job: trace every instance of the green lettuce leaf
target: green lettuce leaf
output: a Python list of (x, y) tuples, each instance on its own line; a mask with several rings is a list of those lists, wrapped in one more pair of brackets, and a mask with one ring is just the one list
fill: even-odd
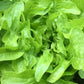
[(35, 1), (31, 0), (28, 0), (25, 4), (25, 9), (24, 13), (26, 18), (30, 18), (30, 20), (33, 16), (40, 15), (44, 15), (49, 12), (49, 11), (52, 7), (53, 5), (52, 0), (45, 0), (47, 1), (43, 0), (33, 0)]
[(2, 26), (4, 29), (5, 27), (7, 31), (9, 28), (10, 28), (14, 21), (16, 22), (14, 23), (18, 25), (20, 20), (20, 17), (24, 9), (24, 4), (22, 2), (18, 2), (14, 4), (13, 3), (12, 7), (11, 7), (7, 10), (4, 12), (4, 15), (2, 19)]
[(84, 75), (84, 11), (84, 4), (83, 6), (84, 1), (82, 0), (31, 0), (0, 0), (0, 84), (52, 84), (78, 84), (73, 80), (76, 79), (75, 73), (78, 73), (82, 80), (84, 78), (83, 73)]
[(61, 79), (59, 80), (55, 83), (53, 84), (78, 84), (70, 81), (66, 81)]
[[(16, 83), (21, 84), (35, 84), (34, 73), (34, 71), (32, 70), (26, 70), (26, 71), (21, 73), (9, 72), (5, 72), (2, 74), (1, 83), (4, 84), (18, 84)], [(30, 74), (30, 72), (31, 72), (31, 73)]]
[(54, 83), (56, 81), (61, 78), (64, 72), (68, 67), (70, 65), (70, 61), (64, 60), (53, 70), (53, 71), (49, 77), (48, 77), (47, 81), (51, 82), (49, 83)]
[(0, 12), (1, 12), (9, 8), (13, 3), (14, 2), (8, 1), (0, 1)]
[(84, 2), (83, 0), (73, 0), (71, 1), (75, 2), (79, 9), (80, 7), (81, 11), (84, 11), (84, 4), (83, 6)]
[(4, 52), (0, 52), (0, 61), (1, 61), (14, 60), (15, 60), (21, 57), (24, 53), (25, 52), (16, 52), (18, 51), (14, 52), (6, 51)]
[(23, 72), (27, 69), (27, 65), (25, 60), (22, 58), (18, 58), (20, 59), (14, 60), (12, 62), (12, 67), (14, 71), (19, 73)]
[[(73, 29), (70, 37), (70, 44), (69, 48), (71, 48), (69, 50), (70, 54), (72, 57), (71, 61), (72, 65), (74, 68), (75, 69), (80, 70), (80, 69), (84, 70), (84, 62), (83, 64), (84, 60), (83, 57), (84, 59), (84, 34), (81, 30), (75, 29)], [(74, 62), (74, 60), (75, 60), (75, 61)]]
[(79, 70), (79, 75), (83, 80), (84, 78), (84, 71), (83, 70)]
[(43, 56), (41, 56), (38, 63), (36, 67), (35, 77), (37, 82), (39, 82), (43, 75), (45, 73), (53, 59), (53, 55), (49, 53), (50, 51), (49, 50), (45, 50), (43, 53)]

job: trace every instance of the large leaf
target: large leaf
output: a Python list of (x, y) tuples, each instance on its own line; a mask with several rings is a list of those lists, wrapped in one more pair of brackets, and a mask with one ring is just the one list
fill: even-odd
[[(32, 70), (28, 70), (22, 73), (9, 72), (5, 72), (2, 74), (1, 83), (4, 84), (35, 84), (34, 73), (34, 71)], [(31, 72), (31, 73), (30, 74), (30, 72)]]
[(45, 73), (49, 66), (52, 61), (53, 57), (52, 54), (49, 53), (49, 50), (45, 50), (43, 54), (40, 58), (38, 63), (36, 67), (35, 77), (37, 82), (39, 82), (43, 75)]
[(53, 83), (62, 77), (63, 74), (70, 64), (70, 62), (66, 60), (64, 60), (56, 67), (48, 78), (47, 81), (51, 83)]
[[(24, 9), (24, 4), (22, 2), (18, 2), (14, 4), (10, 8), (4, 12), (4, 17), (2, 18), (2, 26), (4, 28), (7, 29), (7, 25), (10, 28), (14, 20), (17, 21), (16, 23), (18, 25), (19, 22), (18, 21), (20, 21), (20, 17)], [(17, 23), (18, 22), (18, 23)], [(5, 28), (6, 27), (6, 28)]]
[(14, 60), (15, 60), (21, 57), (24, 53), (25, 52), (14, 52), (6, 51), (4, 52), (0, 52), (0, 61), (1, 61)]
[(45, 15), (48, 11), (49, 13), (49, 11), (53, 5), (52, 2), (52, 0), (45, 0), (47, 1), (43, 0), (33, 0), (35, 1), (31, 0), (28, 0), (25, 4), (25, 9), (24, 13), (27, 18), (30, 18), (36, 15)]
[[(80, 69), (84, 70), (84, 34), (81, 30), (75, 29), (73, 29), (70, 37), (70, 43), (71, 43), (69, 47), (69, 51), (72, 58), (72, 66), (76, 69), (80, 70)], [(74, 60), (75, 60), (75, 61), (74, 62)]]

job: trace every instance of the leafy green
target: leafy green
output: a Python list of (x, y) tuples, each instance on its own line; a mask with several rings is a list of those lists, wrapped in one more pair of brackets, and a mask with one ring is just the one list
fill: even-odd
[[(84, 34), (81, 30), (75, 29), (74, 30), (73, 28), (72, 33), (70, 37), (70, 43), (71, 43), (69, 47), (71, 49), (72, 48), (71, 53), (70, 53), (72, 57), (71, 62), (72, 60), (72, 65), (74, 68), (75, 69), (81, 70), (80, 69), (84, 70), (84, 66), (83, 61), (84, 63), (83, 59), (84, 61), (83, 55), (84, 57), (84, 40), (83, 36), (84, 38)], [(74, 61), (75, 59), (75, 63)], [(71, 47), (71, 46), (72, 46), (73, 47)], [(76, 65), (77, 65), (77, 66), (76, 67)]]
[[(3, 76), (1, 80), (2, 81), (2, 84), (17, 84), (18, 83), (18, 84), (35, 84), (35, 79), (34, 79), (34, 71), (33, 70), (28, 70), (22, 73), (15, 73), (15, 72), (4, 72), (2, 75)], [(30, 74), (30, 72), (32, 73)], [(3, 81), (2, 80), (3, 80)]]
[[(20, 20), (20, 17), (24, 9), (24, 4), (22, 2), (17, 2), (11, 6), (9, 9), (7, 9), (6, 11), (4, 11), (5, 13), (4, 13), (4, 17), (2, 18), (2, 27), (7, 29), (7, 25), (9, 29), (11, 27), (12, 24), (16, 26), (16, 23), (18, 27), (19, 21)], [(14, 23), (14, 24), (13, 23)], [(5, 27), (6, 26), (6, 27)], [(13, 29), (14, 30), (14, 29)]]
[(43, 56), (41, 56), (38, 63), (36, 67), (35, 77), (37, 82), (39, 82), (43, 74), (45, 73), (49, 66), (52, 61), (53, 57), (53, 55), (49, 53), (49, 50), (45, 50), (43, 54)]
[(19, 58), (25, 53), (23, 52), (12, 52), (6, 51), (4, 52), (0, 52), (0, 61), (10, 60), (14, 60)]
[(79, 71), (79, 75), (83, 80), (84, 78), (84, 71), (82, 70)]
[[(53, 5), (52, 0), (45, 0), (47, 1), (43, 0), (33, 0), (35, 1), (31, 0), (28, 0), (25, 4), (25, 8), (24, 13), (26, 18), (31, 18), (36, 15), (44, 15), (50, 10)], [(28, 12), (29, 12), (29, 13), (28, 14)]]
[(65, 81), (61, 79), (59, 80), (55, 83), (53, 84), (78, 84), (70, 81)]
[(80, 11), (84, 11), (83, 7), (84, 9), (84, 7), (83, 3), (84, 5), (84, 1), (82, 0), (71, 0), (76, 3), (76, 5), (82, 10)]
[(13, 3), (14, 2), (8, 1), (2, 1), (0, 0), (0, 12), (2, 12), (10, 7)]
[[(67, 13), (75, 14), (79, 15), (80, 14), (80, 10), (76, 7), (76, 4), (75, 4), (69, 0), (64, 1), (64, 0), (63, 1), (59, 1), (57, 4), (57, 8), (59, 12), (62, 11), (60, 12)], [(67, 4), (68, 4), (68, 5), (67, 6)]]
[(26, 70), (26, 65), (27, 67), (26, 62), (23, 58), (18, 58), (20, 59), (14, 60), (12, 62), (12, 67), (15, 71), (16, 72), (20, 73)]
[(66, 69), (70, 64), (69, 61), (63, 60), (63, 62), (62, 62), (56, 67), (48, 78), (47, 81), (51, 82), (52, 83), (53, 83), (59, 79), (63, 74)]
[(76, 73), (78, 73), (81, 78), (84, 79), (84, 1), (82, 0), (0, 0), (0, 83), (3, 84), (54, 84), (77, 84), (79, 83), (75, 83), (74, 79), (76, 79), (75, 74)]

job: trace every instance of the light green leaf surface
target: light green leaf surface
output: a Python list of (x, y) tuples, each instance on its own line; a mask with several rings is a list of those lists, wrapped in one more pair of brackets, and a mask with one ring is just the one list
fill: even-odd
[[(73, 67), (76, 69), (80, 70), (80, 69), (84, 70), (84, 34), (81, 30), (75, 29), (73, 29), (70, 37), (70, 43), (71, 43), (69, 47), (71, 48), (69, 50), (72, 49), (70, 52), (70, 55), (74, 57), (72, 57), (72, 62), (71, 62)], [(71, 47), (71, 46), (72, 46), (73, 47)], [(74, 60), (75, 60), (75, 61), (74, 62)]]
[(53, 83), (62, 77), (63, 74), (70, 64), (70, 62), (65, 60), (64, 60), (56, 67), (48, 78), (47, 81), (50, 81), (48, 82)]
[[(22, 73), (9, 72), (5, 72), (1, 75), (3, 76), (1, 80), (1, 83), (4, 84), (35, 84), (34, 73), (34, 71), (32, 70), (28, 70)], [(30, 74), (30, 72), (31, 72), (31, 73)]]
[(15, 60), (21, 57), (24, 53), (25, 52), (11, 52), (8, 51), (4, 52), (0, 52), (0, 61), (4, 61), (11, 60)]
[(79, 75), (83, 80), (84, 78), (84, 71), (83, 70), (79, 70)]
[(43, 54), (43, 56), (41, 56), (38, 63), (36, 67), (35, 77), (37, 82), (39, 82), (43, 75), (45, 73), (53, 59), (53, 55), (51, 54), (50, 54), (49, 50), (45, 50)]
[(84, 68), (84, 1), (82, 0), (0, 0), (0, 84), (52, 84), (78, 84), (72, 80), (76, 79), (75, 73), (78, 73), (79, 75), (82, 79), (84, 78), (83, 74)]

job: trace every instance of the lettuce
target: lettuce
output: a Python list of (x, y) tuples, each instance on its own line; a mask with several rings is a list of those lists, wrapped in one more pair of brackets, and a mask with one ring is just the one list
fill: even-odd
[(84, 1), (82, 0), (0, 0), (0, 84), (52, 84), (77, 84), (79, 83), (75, 83), (74, 78), (76, 78), (75, 75), (77, 72), (81, 78), (84, 79), (84, 4), (83, 6)]

